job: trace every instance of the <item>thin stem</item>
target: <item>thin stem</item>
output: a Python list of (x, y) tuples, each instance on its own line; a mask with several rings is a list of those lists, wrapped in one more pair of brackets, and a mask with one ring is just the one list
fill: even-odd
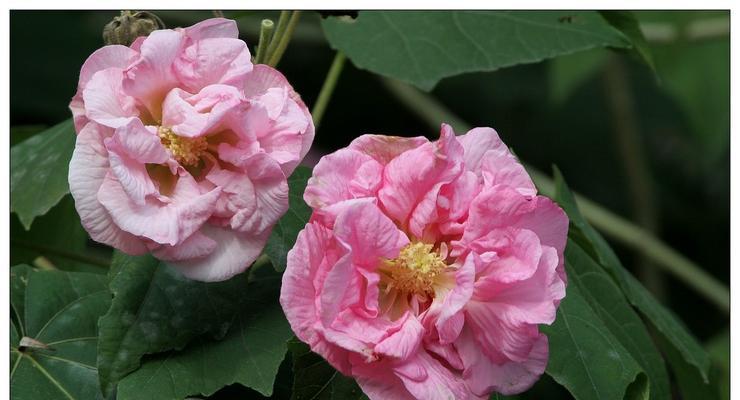
[(316, 102), (311, 113), (313, 118), (315, 129), (317, 129), (330, 100), (344, 66), (346, 58), (341, 51), (337, 51), (333, 61), (320, 91)]
[[(580, 209), (587, 220), (606, 235), (640, 252), (653, 261), (655, 266), (659, 267), (672, 274), (711, 301), (723, 311), (729, 312), (729, 288), (707, 273), (699, 266), (667, 245), (650, 233), (579, 194), (574, 194)], [(441, 122), (445, 121), (449, 123), (459, 132), (465, 132), (471, 129), (469, 125), (432, 97), (398, 81), (383, 79), (384, 85), (423, 120), (434, 129), (438, 129)], [(542, 194), (550, 196), (554, 194), (555, 184), (549, 176), (530, 166), (524, 165)]]
[(77, 254), (73, 252), (52, 248), (41, 245), (26, 242), (17, 240), (11, 239), (11, 245), (16, 245), (48, 255), (56, 255), (68, 259), (83, 262), (87, 264), (108, 268), (110, 264), (110, 261), (96, 257)]
[[(270, 54), (268, 65), (275, 67), (279, 62), (286, 49), (301, 15), (301, 11), (293, 11), (284, 33), (279, 37), (279, 42), (276, 47), (274, 52)], [(277, 35), (274, 39), (278, 39)]]
[(220, 10), (213, 10), (212, 12), (214, 16), (220, 18), (224, 18), (224, 13)]
[(33, 261), (33, 264), (39, 268), (45, 270), (55, 270), (57, 269), (55, 265), (49, 260), (46, 257), (42, 256), (38, 256), (40, 257), (36, 257)]
[[(611, 112), (613, 128), (612, 133), (616, 146), (618, 158), (621, 162), (623, 170), (626, 176), (627, 190), (631, 204), (632, 212), (636, 222), (644, 229), (655, 234), (658, 228), (658, 206), (648, 165), (646, 161), (645, 150), (640, 136), (634, 106), (634, 100), (631, 92), (626, 70), (624, 65), (618, 56), (611, 56), (604, 71), (603, 80), (607, 103)], [(660, 299), (665, 299), (666, 289), (662, 275), (659, 270), (651, 267), (642, 254), (637, 261), (637, 272), (644, 284)]]
[(271, 39), (267, 49), (264, 55), (263, 61), (269, 61), (272, 55), (275, 51), (287, 27), (288, 22), (290, 18), (290, 11), (281, 11), (278, 21), (277, 26)]
[(254, 64), (260, 64), (264, 63), (265, 54), (269, 45), (269, 43), (272, 37), (273, 30), (275, 26), (272, 20), (268, 19), (263, 19), (260, 26), (259, 41), (256, 54)]

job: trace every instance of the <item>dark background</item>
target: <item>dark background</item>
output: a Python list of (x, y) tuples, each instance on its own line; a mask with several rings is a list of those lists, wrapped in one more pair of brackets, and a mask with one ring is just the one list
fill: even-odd
[[(552, 164), (557, 164), (572, 189), (633, 221), (635, 216), (614, 127), (615, 116), (609, 102), (608, 70), (616, 62), (626, 75), (627, 85), (620, 86), (634, 99), (635, 122), (649, 170), (649, 181), (655, 194), (657, 232), (663, 240), (729, 286), (729, 36), (723, 36), (691, 41), (651, 42), (658, 76), (632, 56), (604, 50), (486, 73), (468, 74), (443, 80), (431, 93), (472, 126), (493, 126), (522, 160), (548, 173)], [(34, 125), (51, 126), (71, 116), (67, 106), (76, 89), (79, 70), (87, 56), (102, 45), (101, 29), (118, 11), (13, 11), (11, 15), (10, 96), (11, 127)], [(364, 133), (380, 133), (407, 136), (424, 135), (432, 138), (438, 135), (404, 106), (371, 73), (354, 68), (348, 60), (318, 133), (308, 162), (348, 144), (353, 138)], [(305, 12), (279, 67), (311, 108), (335, 53), (323, 38), (318, 13)], [(667, 274), (660, 274), (658, 284), (651, 286), (703, 342), (726, 329), (729, 319), (699, 295)], [(730, 17), (726, 12), (639, 12), (641, 23), (685, 24), (697, 18)], [(256, 43), (259, 20), (267, 16), (277, 20), (277, 13), (225, 11), (226, 17), (236, 19), (251, 51)], [(207, 11), (171, 12), (156, 12), (169, 27), (186, 26), (213, 15)], [(639, 258), (629, 250), (612, 241), (624, 264), (634, 270)], [(574, 72), (589, 60), (605, 60), (600, 66), (582, 73)], [(575, 80), (565, 95), (559, 88)], [(12, 133), (12, 142), (22, 140), (21, 133)], [(564, 70), (577, 77), (568, 80)]]

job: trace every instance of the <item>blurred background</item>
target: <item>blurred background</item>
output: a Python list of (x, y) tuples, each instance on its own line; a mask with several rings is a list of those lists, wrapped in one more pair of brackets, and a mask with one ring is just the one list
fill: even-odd
[[(729, 286), (729, 12), (664, 12), (636, 12), (653, 55), (657, 74), (630, 54), (601, 49), (588, 51), (537, 63), (444, 79), (430, 94), (471, 126), (493, 126), (521, 160), (548, 173), (557, 164), (573, 190), (647, 229)], [(79, 69), (86, 58), (102, 44), (102, 27), (119, 13), (115, 11), (12, 11), (10, 35), (11, 99), (11, 145), (72, 116), (66, 107), (76, 88)], [(355, 68), (348, 60), (320, 127), (307, 164), (349, 143), (355, 136), (365, 133), (436, 137), (439, 132), (414, 114), (377, 75)], [(622, 260), (662, 302), (675, 311), (718, 358), (729, 357), (728, 317), (711, 303), (668, 274), (660, 272), (628, 248), (610, 240)], [(314, 103), (335, 53), (323, 38), (319, 13), (305, 12), (279, 67), (310, 107)], [(242, 37), (252, 50), (257, 41), (260, 19), (267, 17), (277, 20), (277, 12), (224, 11), (225, 17), (237, 19)], [(214, 15), (210, 11), (157, 11), (168, 27), (186, 26)], [(542, 390), (565, 391), (546, 382), (536, 387)], [(12, 215), (13, 236), (19, 227), (16, 215)]]

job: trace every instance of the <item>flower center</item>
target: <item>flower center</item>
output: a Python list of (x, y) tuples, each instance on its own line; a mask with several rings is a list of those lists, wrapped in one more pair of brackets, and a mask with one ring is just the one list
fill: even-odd
[(201, 155), (207, 150), (208, 144), (205, 137), (188, 138), (176, 135), (171, 129), (160, 126), (158, 129), (158, 135), (163, 145), (168, 148), (179, 163), (184, 166), (196, 166), (199, 162)]
[(388, 286), (405, 292), (421, 294), (430, 294), (434, 292), (434, 286), (437, 280), (438, 275), (443, 271), (446, 266), (445, 262), (438, 252), (433, 250), (433, 245), (418, 242), (409, 244), (402, 249), (397, 258), (384, 261), (380, 269), (384, 274), (388, 281)]

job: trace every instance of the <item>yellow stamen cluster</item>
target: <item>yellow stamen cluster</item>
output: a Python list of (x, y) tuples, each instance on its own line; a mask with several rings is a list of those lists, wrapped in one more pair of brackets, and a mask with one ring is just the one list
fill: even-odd
[(387, 284), (391, 287), (405, 292), (421, 294), (430, 294), (434, 292), (434, 286), (437, 280), (438, 275), (443, 271), (446, 265), (439, 253), (433, 250), (433, 244), (418, 243), (412, 243), (404, 247), (397, 258), (385, 261), (381, 269), (388, 280)]
[(170, 150), (176, 160), (183, 166), (196, 166), (199, 162), (202, 155), (207, 150), (208, 144), (205, 137), (189, 138), (176, 135), (170, 128), (159, 127), (158, 132), (162, 144)]

